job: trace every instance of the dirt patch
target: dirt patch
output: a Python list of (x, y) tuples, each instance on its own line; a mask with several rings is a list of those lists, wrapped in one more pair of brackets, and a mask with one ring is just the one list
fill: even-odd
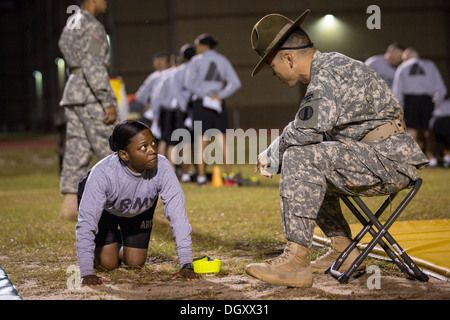
[(309, 288), (290, 288), (268, 284), (243, 274), (226, 276), (208, 275), (198, 282), (190, 282), (161, 277), (146, 284), (139, 284), (125, 281), (121, 283), (108, 283), (102, 286), (92, 288), (85, 286), (77, 287), (73, 289), (49, 290), (34, 282), (23, 283), (15, 287), (24, 300), (149, 300), (411, 300), (415, 299), (424, 300), (446, 300), (450, 298), (450, 283), (432, 277), (428, 282), (421, 282), (410, 279), (405, 275), (393, 276), (380, 276), (377, 288), (373, 286), (373, 274), (365, 273), (356, 278), (352, 278), (347, 284), (341, 284), (330, 275), (322, 274), (315, 275), (313, 286)]
[[(20, 296), (25, 300), (164, 300), (199, 301), (212, 300), (216, 301), (225, 300), (288, 301), (303, 300), (450, 300), (450, 279), (443, 280), (430, 276), (428, 282), (421, 282), (409, 277), (398, 269), (396, 265), (390, 262), (374, 259), (366, 261), (368, 267), (377, 268), (376, 264), (380, 263), (379, 273), (373, 272), (361, 272), (350, 279), (349, 283), (341, 284), (329, 274), (315, 274), (312, 288), (292, 288), (269, 284), (248, 276), (243, 270), (246, 264), (255, 262), (255, 256), (262, 256), (256, 251), (235, 250), (230, 257), (218, 257), (222, 262), (222, 272), (212, 275), (204, 275), (197, 283), (171, 279), (175, 266), (176, 257), (164, 259), (149, 257), (143, 269), (132, 269), (122, 266), (111, 272), (96, 272), (102, 276), (109, 277), (112, 281), (101, 286), (95, 287), (81, 286), (71, 280), (78, 279), (70, 268), (76, 265), (72, 265), (66, 270), (61, 270), (58, 265), (75, 263), (71, 257), (61, 258), (58, 263), (35, 263), (28, 261), (21, 271), (30, 275), (23, 280), (14, 284)], [(267, 258), (281, 254), (282, 247), (263, 250)], [(7, 265), (13, 265), (11, 259), (0, 256)], [(318, 248), (318, 254), (327, 248)]]

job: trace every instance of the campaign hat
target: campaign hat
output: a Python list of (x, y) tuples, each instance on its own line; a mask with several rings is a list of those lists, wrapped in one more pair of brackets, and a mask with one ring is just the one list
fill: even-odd
[(280, 14), (268, 14), (258, 21), (252, 29), (251, 38), (252, 49), (260, 56), (260, 60), (252, 72), (252, 76), (256, 75), (260, 71), (261, 71), (270, 58), (273, 58), (279, 47), (283, 42), (292, 32), (296, 27), (300, 27), (311, 10), (307, 9), (294, 21)]

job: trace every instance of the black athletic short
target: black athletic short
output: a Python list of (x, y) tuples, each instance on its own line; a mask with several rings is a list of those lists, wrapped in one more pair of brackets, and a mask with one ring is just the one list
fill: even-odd
[(98, 232), (95, 239), (96, 247), (100, 247), (117, 242), (122, 244), (127, 247), (143, 249), (148, 249), (153, 222), (153, 217), (157, 202), (156, 198), (154, 205), (146, 211), (130, 218), (116, 216), (104, 210), (98, 225)]
[[(100, 247), (117, 242), (122, 244), (127, 247), (144, 249), (148, 248), (153, 222), (153, 215), (158, 201), (156, 198), (153, 204), (147, 211), (130, 218), (116, 216), (104, 210), (98, 224), (98, 232), (95, 238), (96, 247)], [(88, 171), (80, 180), (78, 187), (78, 191), (77, 196), (79, 205), (82, 197), (87, 179), (91, 171)]]
[(445, 116), (447, 117), (440, 117), (435, 120), (432, 130), (434, 135), (437, 142), (446, 146), (450, 146), (450, 116)]
[(176, 115), (177, 111), (176, 110), (170, 111), (171, 110), (162, 109), (160, 112), (161, 137), (161, 140), (165, 141), (168, 145), (173, 145), (177, 144), (175, 142), (171, 140), (171, 136), (176, 127)]
[(161, 124), (161, 140), (165, 141), (169, 145), (175, 146), (180, 143), (184, 139), (180, 138), (176, 139), (172, 138), (172, 134), (175, 130), (179, 129), (183, 129), (187, 130), (184, 125), (187, 115), (188, 114), (177, 110), (170, 111), (166, 110), (161, 110), (160, 118)]
[(225, 101), (222, 101), (222, 112), (220, 113), (210, 109), (203, 107), (203, 103), (202, 99), (198, 99), (193, 102), (193, 121), (202, 121), (202, 134), (204, 134), (206, 130), (214, 128), (219, 130), (220, 132), (225, 133), (228, 126), (227, 110), (226, 109)]
[(431, 96), (425, 95), (404, 95), (404, 117), (405, 123), (408, 128), (419, 129), (429, 129), (429, 122), (432, 116), (432, 113), (434, 109), (434, 104)]

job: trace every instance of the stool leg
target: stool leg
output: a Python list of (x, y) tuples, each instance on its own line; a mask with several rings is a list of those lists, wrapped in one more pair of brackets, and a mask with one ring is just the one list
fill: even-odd
[[(398, 193), (393, 194), (388, 196), (374, 215), (371, 211), (359, 197), (352, 197), (355, 202), (369, 219), (368, 222), (360, 212), (346, 196), (341, 196), (341, 198), (357, 218), (364, 227), (358, 234), (350, 244), (342, 253), (331, 267), (325, 271), (330, 274), (342, 283), (346, 283), (354, 272), (378, 243), (397, 266), (404, 272), (420, 281), (428, 281), (428, 277), (423, 273), (406, 253), (387, 231), (405, 208), (417, 192), (421, 184), (420, 179), (413, 184), (413, 190), (411, 190), (394, 212), (383, 225), (379, 222), (378, 218), (392, 202)], [(345, 272), (341, 273), (338, 270), (350, 253), (362, 239), (367, 232), (371, 234), (373, 238), (359, 256)], [(383, 239), (383, 236), (396, 252), (396, 254)], [(378, 233), (372, 228), (373, 224), (378, 229)]]
[(341, 199), (345, 203), (358, 219), (364, 226), (364, 227), (339, 256), (336, 260), (325, 272), (327, 274), (331, 274), (335, 278), (341, 283), (347, 283), (350, 277), (363, 260), (364, 259), (360, 260), (358, 265), (354, 266), (354, 262), (346, 271), (342, 273), (338, 271), (341, 266), (347, 258), (350, 252), (354, 249), (371, 227), (370, 221), (368, 222), (364, 219), (359, 211), (347, 197), (341, 195)]
[[(356, 202), (368, 217), (372, 224), (376, 226), (379, 231), (375, 239), (377, 240), (373, 247), (378, 242), (394, 262), (399, 266), (401, 270), (420, 281), (428, 281), (428, 277), (423, 273), (406, 253), (394, 239), (387, 230), (389, 229), (410, 201), (417, 191), (418, 190), (412, 190), (405, 198), (390, 217), (387, 220), (383, 226), (379, 221), (377, 216), (372, 214), (370, 210), (359, 197), (354, 197), (355, 202)], [(381, 237), (385, 238), (395, 250), (405, 263), (402, 262), (398, 259), (393, 259), (392, 254), (396, 257), (393, 251), (389, 248), (381, 244)]]
[[(353, 273), (359, 266), (364, 260), (370, 252), (370, 251), (365, 252), (363, 251), (360, 256), (354, 262), (351, 267), (347, 269), (343, 274), (338, 271), (340, 267), (346, 259), (348, 255), (356, 246), (360, 242), (367, 232), (370, 232), (373, 237), (376, 237), (376, 232), (372, 228), (373, 223), (369, 220), (368, 222), (359, 211), (347, 197), (341, 196), (342, 200), (353, 213), (364, 227), (358, 234), (351, 243), (338, 258), (332, 266), (326, 270), (326, 273), (332, 274), (335, 278), (340, 279), (341, 283), (348, 280)], [(396, 197), (397, 193), (396, 193), (389, 196), (383, 203), (377, 211), (375, 215), (377, 217), (379, 217), (392, 201)], [(387, 251), (391, 258), (396, 258), (395, 254), (392, 252), (384, 242), (379, 244)]]

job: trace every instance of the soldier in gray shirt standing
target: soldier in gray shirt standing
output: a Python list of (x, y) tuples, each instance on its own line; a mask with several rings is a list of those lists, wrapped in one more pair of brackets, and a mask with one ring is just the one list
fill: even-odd
[(386, 51), (383, 55), (379, 55), (373, 56), (367, 59), (365, 63), (373, 69), (386, 83), (391, 90), (392, 88), (396, 69), (402, 62), (402, 54), (404, 50), (403, 46), (397, 43), (393, 43), (388, 46)]
[[(165, 52), (158, 52), (153, 55), (152, 63), (154, 71), (149, 75), (138, 89), (136, 93), (136, 99), (140, 104), (144, 105), (144, 109), (142, 113), (141, 121), (145, 123), (150, 123), (155, 120), (155, 109), (154, 111), (151, 104), (151, 100), (156, 87), (161, 77), (163, 71), (171, 67), (171, 62), (170, 55)], [(154, 131), (153, 133), (158, 140), (161, 138), (159, 133)]]
[[(324, 272), (350, 243), (352, 234), (340, 208), (339, 194), (368, 196), (393, 193), (404, 188), (418, 178), (416, 170), (425, 166), (429, 162), (417, 144), (405, 130), (402, 117), (402, 109), (397, 100), (386, 84), (373, 70), (363, 63), (336, 52), (322, 53), (315, 48), (309, 37), (300, 26), (308, 14), (309, 9), (294, 21), (278, 14), (270, 14), (261, 19), (253, 28), (251, 38), (253, 48), (261, 58), (253, 73), (257, 74), (266, 64), (272, 69), (273, 75), (292, 88), (300, 82), (307, 85), (307, 90), (294, 120), (287, 125), (280, 136), (259, 156), (255, 173), (259, 170), (267, 176), (277, 173), (281, 165), (280, 193), (282, 229), (288, 243), (282, 255), (262, 263), (254, 263), (246, 266), (246, 272), (252, 276), (264, 281), (281, 285), (300, 287), (311, 286), (313, 281), (312, 272)], [(333, 246), (328, 253), (310, 263), (310, 248), (316, 223), (331, 240)], [(349, 255), (341, 270), (346, 269), (359, 254), (355, 248)]]
[(411, 47), (405, 50), (403, 55), (404, 61), (398, 68), (395, 74), (393, 87), (393, 91), (403, 108), (405, 121), (408, 131), (418, 143), (425, 152), (431, 152), (430, 147), (432, 144), (430, 139), (429, 124), (435, 105), (439, 105), (444, 99), (447, 93), (447, 89), (440, 73), (434, 62), (427, 59), (420, 58), (417, 50)]
[(76, 196), (79, 179), (88, 169), (94, 153), (100, 160), (111, 153), (108, 146), (108, 138), (111, 133), (117, 118), (117, 101), (113, 90), (110, 84), (108, 70), (111, 57), (106, 32), (103, 26), (95, 17), (105, 12), (107, 7), (107, 0), (96, 1), (90, 0), (83, 0), (81, 9), (74, 17), (75, 23), (65, 26), (59, 41), (59, 46), (70, 72), (60, 105), (64, 107), (67, 121), (66, 144), (62, 167), (60, 186), (61, 193), (65, 195), (61, 211), (61, 217), (67, 219), (76, 219), (78, 213)]
[[(226, 163), (226, 149), (225, 134), (228, 127), (228, 121), (225, 100), (237, 91), (241, 86), (241, 82), (229, 60), (224, 56), (215, 50), (218, 43), (210, 34), (201, 34), (195, 40), (197, 55), (193, 57), (189, 66), (186, 70), (184, 81), (184, 86), (192, 93), (193, 107), (193, 121), (201, 121), (202, 127), (202, 136), (193, 138), (197, 139), (202, 138), (202, 141), (195, 141), (196, 145), (201, 146), (201, 150), (197, 147), (196, 153), (201, 151), (201, 155), (199, 158), (197, 183), (202, 184), (206, 183), (205, 163), (202, 155), (207, 145), (207, 141), (203, 141), (203, 134), (209, 129), (218, 129), (222, 134), (224, 163), (227, 175), (231, 174), (231, 165)], [(206, 101), (213, 102), (210, 104)]]

